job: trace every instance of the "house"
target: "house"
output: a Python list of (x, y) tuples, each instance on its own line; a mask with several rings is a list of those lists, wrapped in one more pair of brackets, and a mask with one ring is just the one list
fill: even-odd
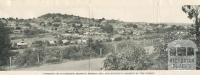
[(58, 27), (62, 25), (62, 23), (58, 22), (54, 22), (51, 24), (55, 27)]
[(89, 32), (86, 32), (82, 34), (86, 35), (89, 35), (91, 33)]
[(49, 40), (48, 43), (49, 46), (56, 46), (56, 41), (52, 40)]
[(70, 44), (77, 44), (77, 40), (72, 40), (71, 39)]
[(32, 28), (28, 26), (24, 26), (20, 28), (23, 30), (26, 30)]
[(13, 33), (16, 34), (21, 34), (23, 32), (20, 30), (13, 30)]
[(93, 26), (89, 28), (89, 31), (92, 32), (101, 32), (101, 29), (102, 28)]
[(116, 40), (115, 39), (114, 37), (109, 39), (112, 41)]
[(68, 33), (74, 33), (76, 30), (76, 28), (72, 27), (68, 27), (70, 28), (67, 28), (65, 32)]
[(82, 24), (83, 26), (81, 27), (85, 28), (89, 27), (89, 24)]
[(103, 37), (96, 40), (99, 40), (97, 41), (104, 42), (110, 42), (115, 39), (111, 38), (113, 39), (109, 39), (108, 37)]
[(146, 31), (140, 30), (133, 30), (132, 33), (134, 35), (143, 35), (145, 32)]
[(7, 25), (11, 28), (14, 28), (15, 29), (17, 25), (15, 24), (18, 24), (14, 21), (8, 21)]
[(128, 35), (133, 33), (133, 31), (131, 30), (134, 30), (130, 28), (126, 28), (124, 34)]
[(124, 34), (125, 30), (121, 29), (123, 30), (119, 30), (117, 31), (119, 35), (120, 33), (121, 35)]
[(77, 43), (80, 44), (87, 44), (87, 41), (89, 40), (85, 39), (81, 39), (77, 40)]
[(73, 24), (76, 26), (74, 27), (82, 27), (82, 24), (78, 23)]
[(24, 42), (25, 41), (21, 41), (17, 43), (16, 42), (17, 48), (27, 48), (28, 47), (28, 43)]
[(146, 46), (148, 47), (144, 47), (146, 54), (148, 54), (149, 55), (154, 53), (155, 51), (155, 50), (154, 46)]
[(124, 34), (126, 28), (124, 27), (118, 27), (114, 28), (114, 30), (115, 31), (119, 34)]
[(65, 39), (60, 41), (62, 41), (62, 44), (66, 45), (70, 43), (70, 41)]

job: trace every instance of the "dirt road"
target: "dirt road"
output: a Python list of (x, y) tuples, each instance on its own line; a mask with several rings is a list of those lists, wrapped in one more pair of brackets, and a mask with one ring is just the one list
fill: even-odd
[(66, 71), (70, 70), (71, 71), (76, 70), (76, 71), (78, 70), (83, 71), (96, 70), (100, 70), (103, 65), (103, 60), (106, 58), (93, 58), (95, 59), (92, 59), (88, 60), (90, 59), (85, 60), (73, 61), (69, 61), (64, 63), (56, 64), (49, 64), (35, 67), (25, 68), (17, 69), (14, 71), (59, 71), (57, 70), (62, 71)]

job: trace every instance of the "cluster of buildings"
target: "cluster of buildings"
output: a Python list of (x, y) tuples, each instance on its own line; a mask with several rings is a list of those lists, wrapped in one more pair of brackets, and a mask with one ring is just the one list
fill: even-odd
[[(134, 24), (130, 23), (117, 23), (118, 26), (112, 25), (113, 27), (113, 31), (112, 33), (108, 33), (103, 30), (101, 26), (105, 25), (107, 24), (106, 20), (101, 20), (101, 22), (97, 22), (92, 20), (84, 19), (84, 22), (80, 20), (80, 22), (76, 21), (71, 21), (64, 19), (60, 19), (59, 21), (59, 16), (55, 22), (53, 18), (42, 19), (40, 18), (28, 20), (28, 19), (23, 20), (11, 19), (13, 20), (4, 19), (4, 21), (11, 30), (11, 38), (15, 38), (16, 39), (11, 39), (13, 47), (19, 49), (23, 48), (34, 47), (31, 45), (35, 44), (36, 41), (41, 41), (41, 43), (46, 45), (47, 46), (57, 46), (70, 45), (87, 44), (89, 39), (91, 39), (97, 41), (104, 42), (119, 41), (123, 40), (136, 38), (136, 37), (144, 35), (148, 31), (154, 31), (154, 28), (156, 28), (149, 25), (137, 23)], [(37, 35), (30, 38), (31, 37), (24, 37), (25, 34), (24, 34), (26, 30), (33, 30), (36, 29), (46, 31), (46, 33), (38, 33)], [(112, 24), (116, 24), (114, 23), (109, 23)]]

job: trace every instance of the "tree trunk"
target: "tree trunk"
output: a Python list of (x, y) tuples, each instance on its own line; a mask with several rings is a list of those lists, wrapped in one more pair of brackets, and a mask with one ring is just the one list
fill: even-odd
[(195, 28), (196, 34), (196, 43), (199, 48), (200, 44), (199, 46), (200, 42), (200, 35), (199, 31), (200, 25), (198, 17), (196, 15), (195, 19), (195, 23), (196, 27), (195, 26), (196, 30)]

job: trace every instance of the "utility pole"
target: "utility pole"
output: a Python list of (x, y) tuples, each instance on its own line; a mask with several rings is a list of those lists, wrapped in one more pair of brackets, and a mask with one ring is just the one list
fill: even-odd
[(62, 61), (63, 57), (64, 50), (61, 50), (60, 53), (60, 61), (61, 59)]
[(37, 59), (38, 63), (40, 63), (39, 52), (36, 52), (36, 50), (37, 49), (33, 48), (33, 51), (37, 53)]
[(12, 57), (9, 57), (9, 68), (11, 71), (12, 63)]
[(80, 52), (82, 56), (83, 54), (83, 49), (81, 45), (80, 46)]

